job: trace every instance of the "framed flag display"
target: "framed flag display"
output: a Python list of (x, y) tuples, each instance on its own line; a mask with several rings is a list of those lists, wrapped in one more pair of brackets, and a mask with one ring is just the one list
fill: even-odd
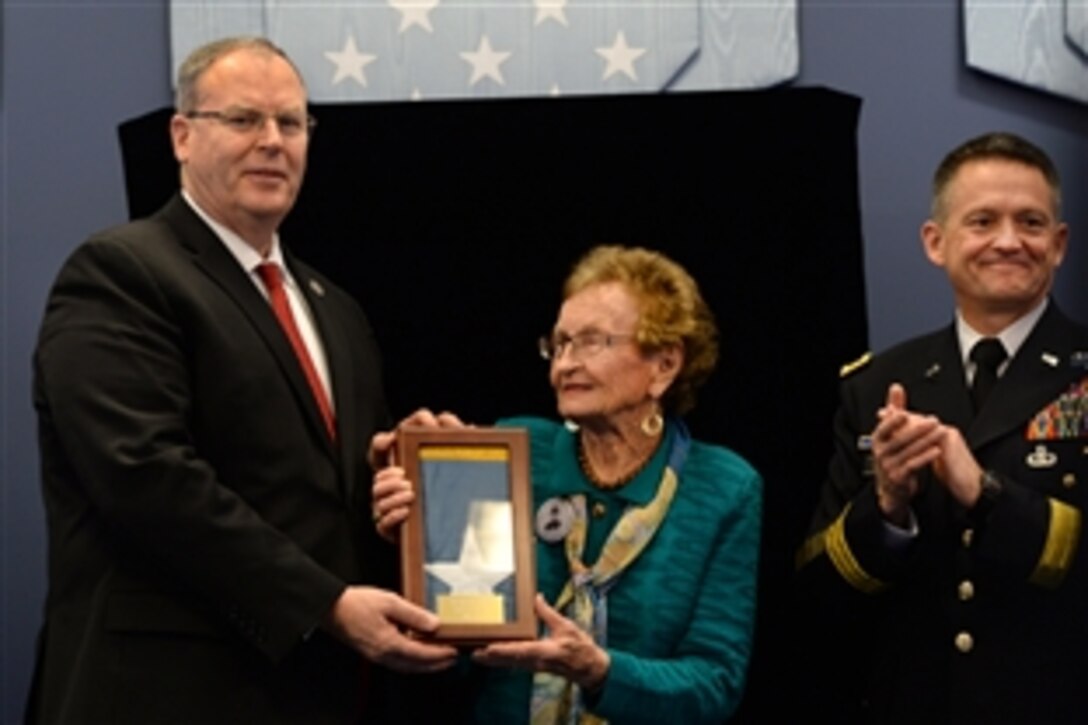
[(538, 634), (533, 605), (536, 586), (530, 511), (532, 506), (527, 431), (515, 428), (441, 428), (407, 427), (398, 430), (398, 460), (415, 487), (416, 498), (401, 532), (401, 567), (403, 595), (410, 601), (438, 614), (441, 624), (433, 639), (464, 645), (478, 645), (497, 640), (532, 639)]

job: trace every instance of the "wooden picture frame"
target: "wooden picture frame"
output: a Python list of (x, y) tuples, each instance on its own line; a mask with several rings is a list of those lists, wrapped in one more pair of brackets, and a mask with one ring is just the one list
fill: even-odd
[(436, 428), (407, 426), (398, 431), (398, 460), (417, 494), (401, 532), (401, 569), (403, 594), (408, 600), (438, 614), (442, 624), (430, 639), (462, 645), (481, 645), (494, 641), (537, 638), (537, 623), (533, 604), (536, 588), (531, 509), (532, 505), (527, 430), (516, 428)]

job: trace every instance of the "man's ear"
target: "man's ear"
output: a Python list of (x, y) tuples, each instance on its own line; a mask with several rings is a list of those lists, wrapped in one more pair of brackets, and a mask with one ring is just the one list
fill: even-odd
[(1067, 250), (1068, 244), (1069, 229), (1067, 223), (1059, 223), (1054, 236), (1055, 268), (1060, 266), (1063, 260)]
[(170, 132), (173, 149), (176, 160), (182, 164), (187, 162), (189, 155), (189, 146), (192, 127), (188, 119), (180, 114), (176, 114), (171, 118), (170, 125)]
[(920, 235), (927, 258), (935, 265), (944, 268), (946, 259), (944, 240), (945, 242), (944, 232), (940, 224), (934, 220), (930, 219), (923, 224), (920, 231)]

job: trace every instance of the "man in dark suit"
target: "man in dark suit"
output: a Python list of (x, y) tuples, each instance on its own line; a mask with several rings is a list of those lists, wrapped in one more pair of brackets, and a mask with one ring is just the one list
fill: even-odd
[(282, 51), (263, 39), (222, 40), (196, 50), (178, 71), (177, 110), (170, 127), (183, 190), (155, 216), (93, 235), (63, 266), (49, 299), (35, 358), (35, 389), (49, 535), (49, 591), (28, 720), (44, 722), (357, 722), (380, 694), (372, 670), (370, 692), (365, 692), (365, 660), (405, 671), (435, 671), (453, 664), (455, 650), (414, 640), (405, 630), (430, 631), (437, 617), (376, 586), (388, 583), (390, 551), (375, 539), (371, 520), (366, 446), (373, 432), (388, 426), (374, 337), (361, 310), (349, 296), (291, 255), (279, 242), (277, 229), (295, 201), (303, 175), (311, 126), (302, 78)]
[(925, 253), (949, 275), (957, 304), (955, 324), (843, 369), (842, 403), (834, 424), (835, 452), (809, 538), (798, 557), (817, 642), (805, 672), (815, 701), (830, 705), (839, 719), (884, 722), (1088, 722), (1088, 578), (1083, 520), (1088, 484), (1088, 330), (1066, 319), (1048, 294), (1066, 249), (1068, 230), (1060, 218), (1060, 186), (1055, 166), (1042, 150), (1012, 134), (994, 133), (970, 140), (947, 156), (935, 175), (932, 218), (921, 227)]

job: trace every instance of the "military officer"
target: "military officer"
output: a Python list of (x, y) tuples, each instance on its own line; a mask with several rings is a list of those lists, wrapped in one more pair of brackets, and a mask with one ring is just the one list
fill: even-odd
[(957, 302), (954, 324), (844, 368), (840, 407), (834, 422), (834, 453), (808, 538), (797, 557), (815, 664), (808, 672), (814, 700), (840, 719), (880, 722), (1088, 722), (1088, 585), (1082, 529), (1088, 482), (1088, 330), (1065, 317), (1048, 294), (1066, 250), (1068, 231), (1060, 216), (1060, 183), (1054, 164), (1040, 148), (1010, 133), (990, 133), (965, 143), (947, 155), (935, 173), (931, 217), (920, 229), (926, 257), (947, 272)]

